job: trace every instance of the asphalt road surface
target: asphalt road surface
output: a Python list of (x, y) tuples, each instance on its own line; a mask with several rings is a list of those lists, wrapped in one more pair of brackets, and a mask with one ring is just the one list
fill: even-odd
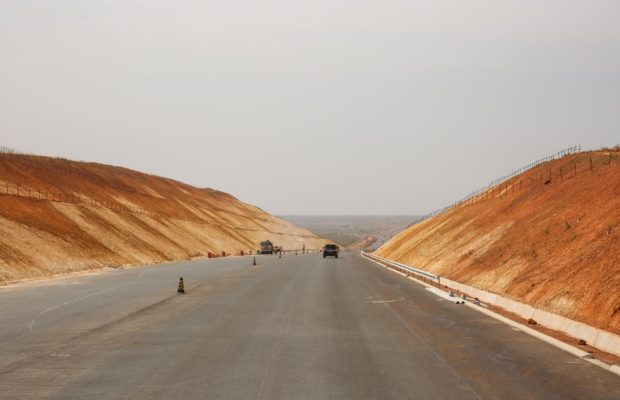
[[(0, 289), (0, 399), (404, 399), (620, 399), (620, 377), (559, 350), (469, 308), (439, 298), (421, 286), (353, 254), (342, 254), (341, 259), (325, 259), (316, 255), (286, 257), (260, 256), (256, 267), (248, 257), (188, 262), (121, 270), (21, 284)], [(176, 294), (178, 276), (184, 277), (187, 294)]]

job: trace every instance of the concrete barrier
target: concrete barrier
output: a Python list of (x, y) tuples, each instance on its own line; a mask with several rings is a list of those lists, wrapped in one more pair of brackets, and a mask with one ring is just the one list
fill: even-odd
[[(497, 306), (522, 317), (526, 319), (532, 319), (542, 326), (555, 330), (560, 331), (573, 337), (577, 340), (582, 338), (589, 345), (604, 351), (620, 356), (620, 335), (605, 331), (574, 320), (533, 307), (527, 304), (523, 303), (486, 291), (448, 279), (441, 277), (441, 284), (446, 286), (451, 289), (464, 293), (469, 297), (476, 298), (485, 303)], [(382, 262), (389, 262), (396, 266), (403, 266), (403, 264), (382, 258)], [(420, 269), (409, 267), (416, 270)]]

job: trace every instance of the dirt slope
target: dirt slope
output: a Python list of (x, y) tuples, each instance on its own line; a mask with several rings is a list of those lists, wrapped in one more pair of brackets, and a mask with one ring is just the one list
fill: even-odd
[(367, 235), (350, 244), (346, 246), (347, 249), (352, 250), (362, 250), (366, 249), (371, 246), (378, 241), (377, 237), (372, 235)]
[(201, 189), (169, 179), (154, 176), (118, 167), (42, 157), (0, 153), (0, 283), (110, 266), (124, 266), (190, 258), (225, 251), (229, 254), (256, 250), (260, 241), (269, 239), (286, 249), (309, 248), (320, 248), (326, 241), (308, 231), (264, 212), (225, 193), (210, 189)]
[(620, 153), (617, 149), (576, 154), (540, 165), (477, 197), (468, 205), (456, 208), (408, 228), (381, 247), (375, 254), (425, 269), (454, 280), (509, 297), (558, 314), (620, 334)]

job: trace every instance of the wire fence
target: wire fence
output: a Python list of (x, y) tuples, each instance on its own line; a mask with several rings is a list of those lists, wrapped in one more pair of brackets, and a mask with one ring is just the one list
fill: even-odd
[[(196, 200), (187, 200), (204, 215), (202, 217), (188, 210), (186, 214), (174, 212), (174, 208), (180, 205), (175, 201), (173, 206), (162, 209), (148, 208), (125, 204), (114, 201), (96, 199), (66, 191), (53, 189), (39, 189), (7, 181), (0, 181), (0, 195), (15, 196), (31, 200), (63, 203), (73, 205), (107, 209), (119, 213), (133, 214), (161, 219), (179, 220), (208, 225), (225, 230), (230, 229), (254, 232), (267, 232), (272, 235), (291, 236), (306, 239), (317, 239), (317, 235), (304, 235), (287, 232), (267, 231), (267, 227), (260, 227), (259, 222), (268, 222), (267, 219), (257, 221), (255, 216), (212, 204), (208, 208)], [(23, 167), (66, 174), (88, 180), (97, 185), (115, 189), (126, 192), (148, 196), (156, 199), (149, 201), (164, 202), (170, 202), (155, 192), (135, 187), (122, 182), (105, 178), (91, 171), (80, 169), (79, 164), (66, 159), (41, 157), (17, 151), (8, 147), (0, 146), (0, 161), (7, 161), (14, 165), (18, 164)], [(244, 226), (211, 219), (205, 215), (216, 212), (223, 213), (226, 217), (235, 216), (254, 221), (257, 227)], [(232, 251), (208, 252), (209, 257), (225, 257), (231, 255), (252, 255), (254, 250), (242, 251), (244, 250)], [(282, 250), (284, 255), (319, 253), (318, 249), (293, 249)], [(206, 256), (206, 254), (196, 253), (195, 256)]]
[[(17, 151), (11, 148), (4, 146), (0, 146), (0, 160), (6, 160), (12, 163), (35, 169), (59, 172), (89, 180), (95, 184), (101, 187), (113, 188), (125, 192), (147, 196), (162, 201), (169, 201), (159, 194), (148, 188), (138, 188), (129, 184), (116, 180), (108, 179), (88, 170), (81, 169), (78, 163), (62, 158), (53, 158), (38, 156), (23, 152)], [(211, 212), (215, 211), (224, 213), (251, 220), (255, 220), (254, 216), (246, 214), (214, 205), (206, 207), (195, 201), (188, 201), (195, 207), (202, 211)], [(127, 206), (130, 210), (129, 211), (139, 214), (164, 216), (171, 213), (171, 211), (156, 210)], [(120, 204), (87, 199), (81, 203), (92, 205), (101, 203), (114, 204), (114, 206), (109, 208), (116, 210), (124, 210)], [(193, 220), (193, 217), (183, 217), (177, 214), (173, 218), (182, 219)]]
[[(513, 171), (511, 173), (498, 178), (481, 188), (472, 192), (463, 198), (445, 207), (438, 209), (415, 221), (409, 226), (414, 225), (430, 218), (444, 213), (450, 210), (475, 204), (482, 201), (500, 198), (528, 189), (566, 180), (587, 172), (592, 172), (601, 167), (611, 167), (618, 158), (619, 148), (612, 149), (606, 154), (591, 153), (590, 157), (568, 157), (565, 163), (559, 165), (555, 163), (547, 169), (539, 168), (538, 174), (526, 173), (540, 166), (568, 156), (588, 153), (582, 151), (581, 146), (575, 146), (560, 151), (552, 155), (545, 157)], [(522, 176), (518, 179), (513, 179), (518, 176)]]
[(13, 163), (34, 169), (59, 172), (89, 180), (101, 186), (111, 187), (128, 192), (141, 195), (158, 198), (160, 196), (153, 191), (146, 188), (139, 188), (125, 183), (118, 180), (115, 180), (101, 176), (90, 170), (81, 169), (78, 164), (69, 160), (61, 158), (53, 158), (34, 155), (17, 151), (8, 147), (0, 146), (0, 159), (9, 160)]
[(16, 150), (5, 146), (0, 146), (0, 153), (10, 154), (15, 153), (16, 153)]
[(34, 189), (30, 187), (11, 183), (7, 181), (0, 182), (0, 194), (10, 195), (32, 199), (63, 203), (80, 204), (93, 207), (105, 208), (119, 212), (129, 213), (161, 217), (171, 217), (173, 216), (165, 212), (130, 205), (126, 205), (116, 202), (98, 200), (75, 194), (52, 190), (46, 190)]
[[(257, 232), (264, 232), (264, 228), (256, 228), (233, 224), (218, 222), (205, 218), (187, 216), (167, 210), (152, 209), (103, 200), (99, 200), (80, 195), (54, 190), (45, 190), (35, 189), (28, 186), (11, 183), (7, 181), (0, 181), (0, 195), (10, 195), (40, 201), (45, 201), (78, 205), (82, 205), (90, 207), (103, 208), (120, 213), (128, 213), (152, 217), (179, 220), (225, 228), (232, 228), (238, 230)], [(298, 234), (286, 232), (270, 231), (270, 233), (278, 235), (294, 236), (304, 238), (316, 238), (316, 236)]]

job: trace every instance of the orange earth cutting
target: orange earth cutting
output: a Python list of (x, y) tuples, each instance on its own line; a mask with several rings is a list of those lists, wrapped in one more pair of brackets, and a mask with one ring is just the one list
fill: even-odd
[(461, 206), (407, 228), (376, 251), (377, 255), (418, 267), (474, 287), (502, 295), (563, 316), (616, 333), (620, 332), (620, 148), (571, 155), (541, 165), (479, 195), (468, 205)]
[(320, 248), (327, 242), (310, 231), (299, 228), (256, 207), (242, 202), (230, 195), (213, 189), (201, 189), (174, 180), (107, 165), (28, 155), (0, 154), (0, 284), (24, 279), (37, 278), (114, 266), (140, 265), (205, 256), (209, 254), (237, 254), (257, 250), (259, 242), (268, 239), (285, 249)]

